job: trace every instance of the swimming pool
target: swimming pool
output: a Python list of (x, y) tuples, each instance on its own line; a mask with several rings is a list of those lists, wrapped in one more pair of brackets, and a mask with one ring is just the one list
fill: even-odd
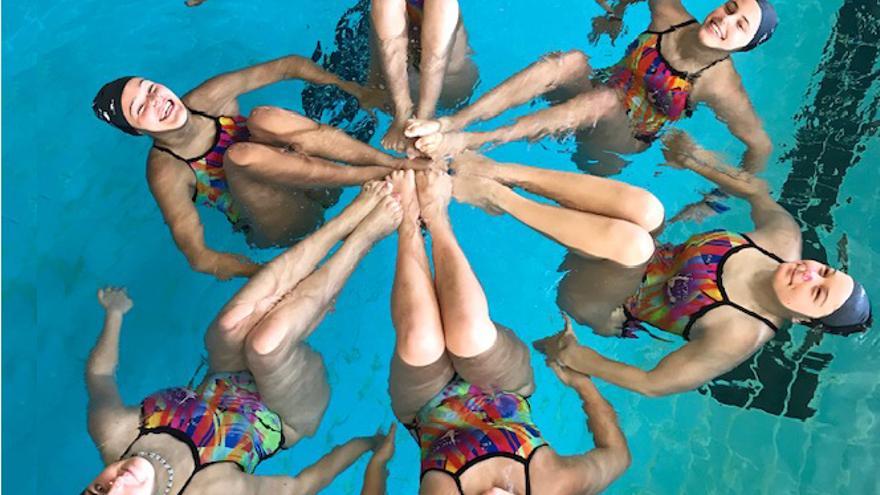
[[(54, 493), (79, 489), (101, 465), (85, 430), (84, 360), (100, 328), (102, 314), (93, 292), (103, 284), (126, 285), (135, 303), (123, 330), (119, 379), (124, 399), (131, 404), (156, 388), (187, 381), (197, 367), (204, 327), (242, 282), (220, 283), (192, 272), (174, 247), (142, 177), (147, 141), (127, 139), (97, 123), (88, 107), (95, 90), (111, 76), (143, 72), (181, 91), (218, 72), (289, 53), (311, 55), (320, 41), (324, 54), (336, 50), (336, 24), (355, 1), (250, 3), (211, 0), (195, 10), (170, 1), (144, 8), (144, 2), (88, 2), (67, 6), (37, 1), (3, 4), (3, 235), (3, 489), (26, 493)], [(848, 339), (830, 337), (804, 352), (805, 331), (795, 327), (791, 341), (763, 353), (755, 372), (739, 376), (737, 385), (661, 399), (645, 399), (608, 385), (601, 389), (617, 409), (633, 453), (634, 465), (607, 493), (878, 493), (880, 393), (875, 376), (880, 360), (878, 332)], [(841, 236), (845, 234), (849, 264), (873, 294), (878, 294), (878, 195), (877, 88), (879, 5), (876, 0), (775, 1), (782, 23), (773, 40), (755, 52), (735, 57), (748, 90), (776, 146), (767, 175), (783, 202), (795, 210), (821, 244), (808, 248), (837, 262)], [(262, 465), (260, 473), (295, 473), (321, 456), (330, 446), (392, 422), (386, 380), (393, 335), (388, 308), (395, 245), (386, 239), (368, 255), (311, 341), (325, 356), (334, 394), (318, 435)], [(494, 317), (530, 340), (560, 328), (554, 293), (563, 249), (507, 218), (493, 218), (459, 204), (451, 210), (459, 238), (487, 292)], [(595, 48), (586, 42), (590, 19), (600, 11), (592, 1), (547, 0), (537, 10), (533, 1), (461, 2), (482, 76), (479, 94), (547, 51), (585, 48), (598, 68), (616, 61), (630, 37), (647, 25), (647, 5), (631, 7), (625, 22), (629, 32), (613, 47), (605, 39)], [(537, 422), (560, 453), (583, 451), (590, 443), (578, 402), (535, 357), (539, 388), (533, 399)], [(656, 192), (670, 212), (693, 200), (710, 185), (688, 173), (660, 168), (661, 154), (655, 149), (639, 156), (620, 178)], [(571, 171), (568, 143), (511, 144), (489, 152), (494, 158)], [(654, 364), (672, 345), (647, 340), (623, 341), (596, 338), (582, 327), (580, 336), (603, 353), (643, 367)], [(418, 479), (416, 444), (400, 434), (389, 480), (391, 493), (413, 493)], [(737, 156), (739, 147), (705, 109), (682, 126), (707, 146)], [(246, 106), (269, 103), (301, 109), (301, 83), (283, 83), (245, 97)], [(710, 227), (749, 228), (745, 205), (733, 202), (734, 210), (701, 225), (681, 224), (665, 233), (671, 239)], [(242, 239), (231, 234), (221, 214), (204, 214), (208, 242), (229, 251), (249, 252)], [(326, 493), (358, 493), (364, 461), (339, 477)], [(699, 17), (715, 4), (690, 0), (684, 3)], [(259, 259), (269, 259), (273, 252), (250, 252)], [(327, 116), (339, 110), (319, 101)]]

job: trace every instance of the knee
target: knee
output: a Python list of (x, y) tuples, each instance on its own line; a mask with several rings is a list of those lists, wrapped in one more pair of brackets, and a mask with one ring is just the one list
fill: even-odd
[(224, 166), (228, 165), (235, 166), (247, 166), (253, 164), (257, 159), (262, 147), (258, 144), (247, 142), (240, 142), (229, 147), (225, 155)]
[(560, 74), (565, 78), (585, 77), (590, 73), (590, 68), (588, 56), (579, 50), (570, 50), (572, 51), (554, 53), (548, 56), (547, 60), (551, 61), (557, 68)]
[(427, 366), (436, 362), (442, 357), (445, 352), (445, 342), (441, 339), (432, 338), (431, 336), (420, 335), (415, 338), (402, 337), (398, 339), (396, 346), (396, 352), (399, 358), (405, 363), (411, 366)]
[(615, 250), (608, 258), (622, 265), (632, 267), (642, 265), (651, 259), (655, 250), (654, 239), (648, 231), (633, 223), (622, 221), (616, 221), (610, 228), (608, 233), (609, 239), (614, 239)]
[(628, 201), (633, 209), (633, 221), (650, 233), (656, 230), (663, 224), (665, 216), (665, 208), (658, 198), (651, 193), (643, 189), (636, 188), (636, 190)]

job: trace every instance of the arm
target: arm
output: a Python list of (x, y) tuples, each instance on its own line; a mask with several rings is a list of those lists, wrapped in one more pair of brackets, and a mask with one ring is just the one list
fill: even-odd
[(119, 339), (124, 315), (133, 305), (123, 290), (106, 288), (98, 291), (99, 301), (106, 310), (103, 329), (88, 358), (86, 369), (86, 382), (89, 399), (88, 408), (88, 427), (89, 433), (99, 450), (105, 463), (115, 461), (123, 451), (130, 438), (125, 434), (136, 429), (136, 410), (125, 408), (120, 396), (115, 376), (118, 361)]
[(684, 132), (670, 132), (663, 138), (665, 147), (663, 153), (672, 165), (686, 168), (702, 176), (730, 194), (747, 200), (751, 207), (751, 216), (756, 228), (756, 233), (763, 237), (767, 237), (775, 245), (794, 248), (800, 251), (801, 241), (801, 230), (795, 219), (770, 196), (769, 187), (766, 181), (751, 174), (725, 164), (719, 156), (698, 146)]
[(578, 372), (596, 377), (626, 389), (651, 397), (660, 397), (692, 390), (735, 367), (749, 355), (751, 346), (734, 339), (713, 339), (702, 338), (690, 341), (679, 349), (667, 355), (654, 369), (647, 371), (616, 361), (606, 358), (590, 348), (580, 345), (569, 346), (561, 352), (560, 361), (566, 366)]
[(387, 476), (387, 464), (394, 453), (394, 443), (397, 424), (393, 423), (388, 433), (382, 442), (377, 448), (366, 469), (363, 488), (360, 495), (385, 495), (387, 492), (386, 486)]
[(187, 169), (179, 167), (175, 159), (153, 149), (150, 155), (148, 166), (148, 183), (174, 239), (175, 244), (186, 257), (191, 267), (199, 272), (213, 275), (222, 280), (234, 277), (248, 277), (257, 272), (260, 266), (242, 257), (214, 251), (207, 247), (204, 240), (204, 229), (197, 210), (191, 199), (193, 195), (194, 179)]
[(571, 493), (598, 493), (604, 490), (628, 468), (631, 462), (631, 457), (626, 440), (619, 426), (617, 416), (613, 408), (601, 395), (590, 378), (562, 367), (557, 363), (548, 361), (549, 365), (565, 384), (571, 387), (581, 397), (583, 409), (587, 416), (587, 426), (593, 437), (596, 448), (581, 455), (563, 458), (564, 467), (560, 474), (564, 477), (564, 481), (571, 484)]
[(721, 121), (726, 123), (732, 135), (741, 141), (746, 145), (746, 150), (742, 158), (741, 167), (745, 171), (756, 173), (763, 171), (773, 148), (772, 143), (752, 105), (739, 76), (732, 67), (726, 68), (728, 74), (719, 74), (710, 81), (706, 81), (707, 92), (703, 99), (716, 114)]
[(184, 97), (188, 106), (201, 109), (212, 108), (221, 108), (242, 94), (246, 93), (282, 80), (297, 79), (316, 84), (330, 84), (359, 97), (360, 86), (355, 83), (341, 80), (338, 76), (324, 70), (309, 59), (294, 55), (291, 55), (249, 67), (245, 69), (230, 72), (215, 76), (194, 89)]

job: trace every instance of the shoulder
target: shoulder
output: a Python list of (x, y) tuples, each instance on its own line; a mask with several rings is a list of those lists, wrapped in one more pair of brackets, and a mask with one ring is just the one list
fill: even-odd
[(137, 439), (140, 422), (140, 410), (136, 407), (122, 407), (120, 408), (99, 408), (90, 414), (89, 423), (89, 432), (105, 463), (113, 462), (121, 457), (127, 448)]
[(653, 31), (660, 31), (668, 29), (673, 26), (695, 18), (685, 9), (680, 0), (649, 0), (649, 6), (651, 13), (651, 22), (649, 29)]
[(774, 331), (764, 322), (739, 310), (733, 306), (725, 305), (716, 308), (701, 317), (691, 331), (690, 342), (742, 362), (773, 337)]
[(734, 98), (738, 100), (744, 97), (748, 98), (743, 85), (742, 79), (731, 58), (727, 58), (710, 67), (704, 71), (694, 83), (692, 93), (693, 99), (712, 102)]
[(239, 114), (239, 107), (237, 98), (229, 98), (225, 91), (220, 91), (213, 86), (222, 83), (219, 81), (208, 81), (183, 96), (181, 100), (191, 110), (196, 110), (211, 115), (219, 116), (221, 115), (234, 116)]

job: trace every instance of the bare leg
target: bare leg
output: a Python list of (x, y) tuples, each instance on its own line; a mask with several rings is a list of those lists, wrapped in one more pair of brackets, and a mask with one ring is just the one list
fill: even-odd
[(371, 16), (376, 36), (380, 60), (385, 83), (390, 93), (394, 112), (392, 125), (382, 140), (382, 144), (385, 148), (400, 152), (405, 152), (409, 143), (402, 132), (407, 120), (413, 115), (413, 104), (409, 86), (408, 71), (408, 24), (406, 12), (406, 0), (372, 0)]
[(351, 167), (292, 151), (286, 151), (270, 146), (253, 143), (237, 143), (226, 152), (224, 165), (234, 169), (231, 174), (246, 174), (252, 179), (277, 187), (300, 189), (357, 185), (372, 180), (382, 178), (391, 171), (386, 167), (378, 166)]
[(313, 270), (335, 244), (350, 234), (355, 228), (373, 209), (378, 202), (390, 193), (390, 188), (383, 182), (373, 182), (365, 185), (360, 195), (340, 214), (304, 240), (277, 257), (252, 277), (244, 287), (226, 304), (210, 327), (206, 335), (206, 344), (212, 371), (237, 371), (245, 368), (243, 346), (248, 334), (266, 315), (276, 305)]
[(447, 211), (452, 189), (451, 178), (441, 171), (419, 172), (417, 179), (418, 193), (423, 217), (432, 239), (434, 264), (436, 273), (435, 282), (446, 341), (446, 347), (452, 354), (464, 358), (475, 356), (491, 348), (497, 337), (497, 330), (489, 315), (488, 304), (482, 288), (471, 268), (454, 235)]
[(276, 107), (263, 106), (255, 108), (251, 113), (247, 124), (253, 140), (275, 146), (290, 147), (305, 154), (359, 166), (379, 166), (391, 168), (404, 168), (408, 161), (384, 153), (362, 142), (331, 126), (322, 125), (295, 112)]
[(398, 230), (398, 253), (391, 305), (393, 320), (397, 335), (396, 352), (402, 361), (411, 366), (426, 366), (436, 362), (445, 352), (445, 343), (440, 313), (424, 243), (419, 228), (420, 209), (416, 195), (414, 173), (410, 171), (393, 173), (389, 178), (395, 192), (399, 195), (403, 211), (403, 219)]
[(566, 208), (632, 222), (650, 233), (660, 227), (664, 218), (663, 204), (652, 194), (645, 190), (619, 181), (577, 173), (572, 173), (508, 163), (502, 164), (481, 155), (465, 152), (451, 165), (458, 175), (474, 175), (494, 180), (512, 187), (519, 187), (557, 202)]
[(422, 53), (420, 69), (420, 80), (419, 103), (416, 115), (418, 119), (432, 119), (435, 113), (438, 100), (442, 91), (450, 54), (460, 17), (459, 5), (457, 0), (425, 0), (423, 20), (421, 28), (421, 41)]
[(591, 71), (586, 55), (577, 50), (564, 53), (553, 53), (547, 55), (487, 93), (471, 105), (463, 109), (453, 116), (442, 118), (436, 121), (413, 121), (407, 127), (407, 135), (411, 137), (421, 137), (438, 132), (458, 131), (475, 122), (491, 119), (508, 109), (522, 104), (544, 94), (581, 80), (589, 87), (588, 77)]
[[(311, 406), (298, 403), (301, 395), (295, 391), (284, 377), (309, 376), (309, 365), (317, 366), (313, 359), (304, 361), (308, 357), (303, 352), (303, 342), (319, 324), (355, 268), (376, 241), (386, 236), (398, 226), (402, 215), (399, 203), (390, 196), (382, 198), (373, 210), (348, 237), (339, 249), (317, 270), (306, 278), (276, 304), (248, 334), (245, 344), (245, 352), (248, 369), (253, 375), (260, 393), (267, 405), (278, 413), (285, 422), (288, 445), (296, 440), (297, 435), (313, 433), (321, 413), (303, 415), (303, 410)], [(298, 425), (303, 431), (296, 430)]]
[(654, 248), (653, 238), (648, 231), (631, 222), (592, 213), (540, 203), (524, 197), (494, 180), (472, 175), (455, 175), (455, 196), (460, 201), (478, 206), (492, 212), (506, 212), (533, 229), (572, 250), (582, 256), (613, 260), (625, 266), (633, 266), (641, 264), (653, 254)]
[(601, 119), (619, 110), (620, 103), (615, 92), (606, 88), (600, 88), (579, 95), (563, 103), (519, 118), (514, 124), (491, 131), (470, 133), (464, 132), (437, 132), (418, 139), (414, 146), (422, 153), (433, 158), (438, 158), (454, 156), (465, 150), (476, 150), (488, 143), (504, 143), (525, 139), (539, 139), (548, 135), (559, 134), (564, 132), (595, 127)]

